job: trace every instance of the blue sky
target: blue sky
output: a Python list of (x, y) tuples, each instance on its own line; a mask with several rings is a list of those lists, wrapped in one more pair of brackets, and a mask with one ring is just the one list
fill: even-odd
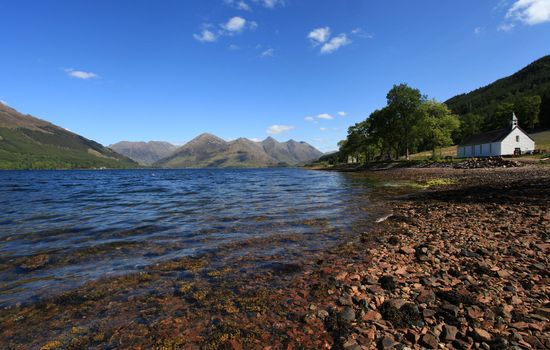
[(226, 139), (242, 137), (261, 140), (270, 135), (280, 140), (294, 139), (307, 141), (324, 151), (335, 150), (337, 142), (345, 137), (348, 126), (367, 117), (371, 112), (385, 104), (385, 95), (392, 85), (404, 82), (441, 101), (460, 93), (469, 91), (512, 73), (536, 59), (550, 53), (550, 0), (425, 0), (421, 1), (399, 0), (158, 0), (0, 0), (2, 47), (0, 54), (0, 100), (19, 110), (45, 119), (106, 145), (122, 140), (163, 140), (182, 143), (203, 132), (210, 132)]

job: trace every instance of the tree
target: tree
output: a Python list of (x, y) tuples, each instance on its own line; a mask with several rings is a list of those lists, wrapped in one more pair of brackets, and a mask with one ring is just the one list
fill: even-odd
[(378, 140), (375, 136), (371, 134), (371, 119), (367, 119), (364, 121), (356, 124), (348, 128), (348, 134), (347, 139), (339, 143), (340, 151), (345, 157), (352, 156), (362, 162), (367, 162), (373, 159), (375, 155), (379, 150)]
[(393, 120), (394, 132), (399, 133), (402, 140), (402, 144), (405, 149), (406, 159), (409, 160), (409, 156), (410, 150), (414, 145), (417, 140), (414, 127), (418, 121), (419, 115), (418, 111), (420, 107), (425, 100), (418, 89), (411, 88), (406, 84), (401, 84), (399, 85), (395, 85), (387, 94), (388, 109), (391, 115), (391, 119)]
[(484, 119), (480, 115), (472, 113), (468, 113), (460, 117), (460, 128), (457, 130), (455, 139), (456, 143), (463, 141), (466, 137), (480, 133), (482, 131)]
[(445, 104), (439, 103), (433, 100), (422, 103), (419, 112), (420, 113), (419, 122), (417, 126), (419, 135), (420, 134), (426, 145), (432, 149), (433, 158), (435, 158), (436, 148), (437, 148), (453, 144), (452, 136), (453, 132), (460, 127), (460, 121), (457, 116), (453, 114)]
[(520, 125), (528, 129), (534, 129), (535, 125), (539, 123), (539, 118), (541, 102), (541, 96), (524, 96), (516, 99), (514, 106), (514, 110), (519, 121)]
[(485, 130), (492, 130), (504, 128), (509, 127), (511, 119), (514, 112), (514, 104), (506, 102), (506, 103), (497, 104), (494, 109), (492, 113), (488, 115), (485, 121), (486, 125), (485, 126)]
[(550, 127), (550, 88), (546, 90), (546, 91), (542, 96), (541, 100), (540, 113), (539, 119), (540, 121), (540, 125), (543, 127)]

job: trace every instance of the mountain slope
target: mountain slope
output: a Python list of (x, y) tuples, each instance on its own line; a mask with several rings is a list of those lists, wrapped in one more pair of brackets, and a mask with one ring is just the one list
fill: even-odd
[(243, 138), (228, 142), (216, 136), (209, 134), (202, 134), (178, 149), (170, 156), (157, 162), (156, 166), (171, 168), (219, 168), (238, 167), (242, 168), (251, 167), (269, 167), (281, 165), (297, 165), (318, 158), (322, 153), (306, 143), (292, 141), (281, 143), (271, 138), (267, 139), (260, 143)]
[(127, 157), (141, 164), (150, 165), (158, 161), (171, 155), (178, 147), (167, 142), (158, 141), (140, 142), (121, 141), (108, 147), (112, 149), (118, 153)]
[(309, 162), (310, 161), (318, 159), (323, 153), (319, 151), (312, 146), (304, 142), (297, 142), (293, 140), (281, 143), (270, 137), (269, 137), (262, 142), (263, 149), (266, 153), (275, 159), (280, 163), (285, 163), (291, 165), (295, 165)]
[(485, 118), (489, 118), (495, 111), (497, 104), (505, 102), (514, 102), (516, 98), (524, 96), (533, 96), (537, 95), (542, 98), (541, 113), (540, 120), (546, 123), (550, 123), (550, 55), (542, 58), (534, 62), (512, 75), (496, 81), (486, 86), (465, 94), (460, 94), (444, 102), (451, 110), (460, 115), (471, 113), (477, 114)]
[(105, 167), (110, 168), (124, 168), (138, 166), (135, 162), (97, 143), (46, 121), (28, 115), (24, 115), (11, 108), (0, 103), (0, 169), (76, 169)]

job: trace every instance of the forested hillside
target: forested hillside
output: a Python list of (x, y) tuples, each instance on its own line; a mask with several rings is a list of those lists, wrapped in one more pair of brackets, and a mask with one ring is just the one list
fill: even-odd
[(444, 103), (461, 118), (462, 126), (459, 133), (455, 135), (456, 142), (472, 133), (505, 127), (509, 121), (511, 113), (515, 112), (519, 119), (521, 126), (527, 129), (532, 129), (537, 127), (550, 128), (550, 56), (545, 56), (527, 66), (513, 75), (496, 81), (486, 86), (465, 94), (457, 95)]

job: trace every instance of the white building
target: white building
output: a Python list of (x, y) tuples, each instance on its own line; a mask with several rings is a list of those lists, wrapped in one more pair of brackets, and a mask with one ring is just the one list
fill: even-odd
[(485, 157), (523, 154), (527, 152), (534, 151), (535, 147), (535, 141), (523, 130), (519, 127), (517, 118), (514, 113), (513, 115), (510, 127), (480, 134), (473, 135), (465, 139), (462, 143), (457, 146), (457, 158), (478, 157)]

